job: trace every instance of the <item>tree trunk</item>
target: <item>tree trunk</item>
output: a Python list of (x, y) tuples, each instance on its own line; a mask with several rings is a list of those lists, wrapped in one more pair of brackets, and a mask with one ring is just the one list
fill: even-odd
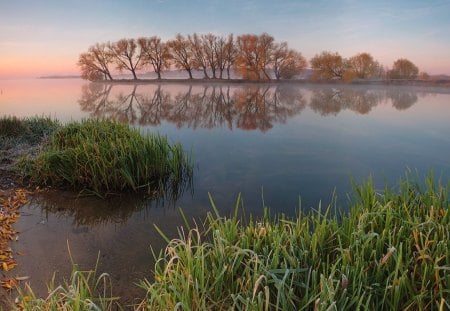
[(192, 73), (191, 69), (186, 69), (189, 75), (189, 79), (193, 79)]
[(161, 80), (161, 72), (159, 71), (157, 71), (158, 80)]

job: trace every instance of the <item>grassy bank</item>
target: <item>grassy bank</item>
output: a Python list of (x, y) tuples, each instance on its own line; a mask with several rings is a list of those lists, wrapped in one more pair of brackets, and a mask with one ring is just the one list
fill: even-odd
[[(229, 218), (219, 215), (213, 204), (213, 211), (201, 226), (179, 228), (179, 238), (169, 240), (166, 249), (157, 257), (153, 282), (143, 280), (140, 285), (147, 291), (147, 295), (135, 309), (146, 310), (402, 310), (446, 310), (450, 308), (450, 236), (449, 187), (437, 184), (429, 176), (424, 190), (413, 181), (401, 181), (398, 191), (388, 188), (381, 192), (375, 190), (370, 180), (360, 185), (356, 185), (349, 213), (341, 216), (331, 216), (330, 208), (300, 215), (293, 219), (280, 216), (272, 218), (267, 214), (261, 219), (248, 221), (244, 224), (238, 219), (237, 214)], [(37, 303), (34, 298), (27, 302), (30, 307)], [(237, 200), (236, 211), (241, 208), (241, 201)], [(45, 308), (51, 308), (53, 302), (49, 300)], [(94, 294), (92, 301), (100, 298)], [(68, 305), (67, 310), (77, 309)]]
[(86, 120), (81, 122), (74, 122), (63, 126), (56, 130), (37, 157), (24, 159), (18, 164), (22, 173), (31, 183), (38, 185), (68, 187), (103, 195), (113, 192), (118, 192), (130, 190), (137, 191), (145, 191), (151, 194), (169, 189), (177, 192), (183, 181), (192, 177), (192, 165), (190, 160), (183, 150), (181, 144), (170, 144), (166, 137), (155, 134), (142, 135), (139, 131), (127, 125), (105, 120)]

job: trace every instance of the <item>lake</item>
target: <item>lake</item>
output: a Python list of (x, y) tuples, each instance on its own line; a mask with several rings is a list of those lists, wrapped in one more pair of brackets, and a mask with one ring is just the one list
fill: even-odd
[(178, 209), (182, 209), (189, 219), (203, 219), (210, 209), (209, 192), (223, 215), (232, 213), (238, 193), (242, 194), (245, 214), (261, 215), (264, 205), (272, 212), (294, 216), (300, 208), (305, 211), (329, 204), (335, 192), (338, 209), (345, 210), (348, 202), (347, 195), (351, 190), (350, 176), (360, 182), (372, 174), (376, 186), (382, 189), (385, 182), (394, 185), (408, 168), (424, 175), (430, 170), (447, 182), (450, 172), (450, 89), (429, 87), (340, 85), (291, 83), (273, 84), (185, 84), (169, 83), (147, 84), (95, 84), (76, 79), (36, 80), (0, 80), (0, 116), (11, 115), (22, 117), (39, 115), (50, 116), (65, 122), (87, 118), (107, 118), (130, 123), (143, 131), (160, 132), (174, 142), (181, 142), (195, 161), (193, 185), (175, 200), (150, 201), (131, 195), (112, 197), (105, 200), (89, 197), (78, 197), (75, 193), (50, 191), (37, 195), (22, 211), (22, 215), (16, 227), (20, 232), (20, 237), (14, 248), (27, 254), (18, 257), (17, 275), (31, 275), (31, 284), (41, 293), (45, 292), (45, 282), (50, 280), (55, 270), (59, 277), (70, 274), (69, 245), (72, 258), (85, 269), (93, 267), (99, 254), (100, 270), (111, 273), (116, 294), (129, 299), (140, 290), (130, 291), (133, 282), (144, 277), (150, 278), (154, 263), (151, 254), (150, 245), (158, 252), (165, 244), (154, 228), (154, 223), (171, 237), (176, 236), (176, 227), (184, 223)]

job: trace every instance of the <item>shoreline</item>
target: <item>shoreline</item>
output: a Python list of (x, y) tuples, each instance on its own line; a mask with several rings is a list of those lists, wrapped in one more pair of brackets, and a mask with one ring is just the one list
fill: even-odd
[(287, 85), (298, 84), (305, 85), (309, 84), (314, 85), (328, 85), (351, 86), (357, 85), (378, 86), (407, 86), (430, 87), (450, 87), (450, 80), (377, 80), (367, 81), (357, 80), (349, 82), (339, 81), (315, 81), (307, 79), (283, 80), (260, 80), (256, 81), (239, 79), (207, 79), (203, 78), (197, 79), (192, 79), (124, 79), (107, 80), (95, 81), (86, 81), (86, 82), (106, 84), (125, 84), (130, 85), (153, 84), (235, 84), (245, 84), (260, 85), (258, 84), (270, 85), (289, 84)]

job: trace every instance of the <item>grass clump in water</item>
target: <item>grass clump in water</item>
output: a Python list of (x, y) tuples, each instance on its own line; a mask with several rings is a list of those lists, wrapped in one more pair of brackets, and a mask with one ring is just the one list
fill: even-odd
[(34, 183), (46, 185), (68, 186), (101, 194), (129, 190), (139, 191), (144, 190), (150, 193), (164, 189), (179, 187), (184, 180), (191, 178), (192, 174), (192, 165), (180, 144), (169, 144), (167, 138), (159, 135), (153, 134), (142, 135), (138, 130), (124, 124), (106, 120), (85, 120), (68, 124), (55, 131), (45, 149), (33, 160), (27, 159), (23, 161), (20, 166), (25, 175)]
[[(267, 215), (260, 220), (251, 220), (245, 225), (237, 218), (237, 211), (232, 218), (222, 218), (214, 207), (215, 214), (209, 214), (202, 228), (197, 227), (179, 230), (179, 237), (169, 241), (164, 253), (157, 256), (154, 282), (143, 281), (141, 285), (148, 293), (140, 308), (150, 310), (443, 310), (450, 309), (450, 235), (449, 188), (435, 183), (431, 175), (427, 180), (427, 187), (424, 191), (412, 181), (403, 181), (398, 193), (387, 188), (383, 193), (376, 192), (371, 181), (355, 187), (355, 195), (349, 214), (338, 216), (330, 216), (330, 208), (301, 215), (293, 220), (283, 217), (272, 219)], [(236, 211), (240, 208), (241, 202), (239, 198), (236, 205)]]

